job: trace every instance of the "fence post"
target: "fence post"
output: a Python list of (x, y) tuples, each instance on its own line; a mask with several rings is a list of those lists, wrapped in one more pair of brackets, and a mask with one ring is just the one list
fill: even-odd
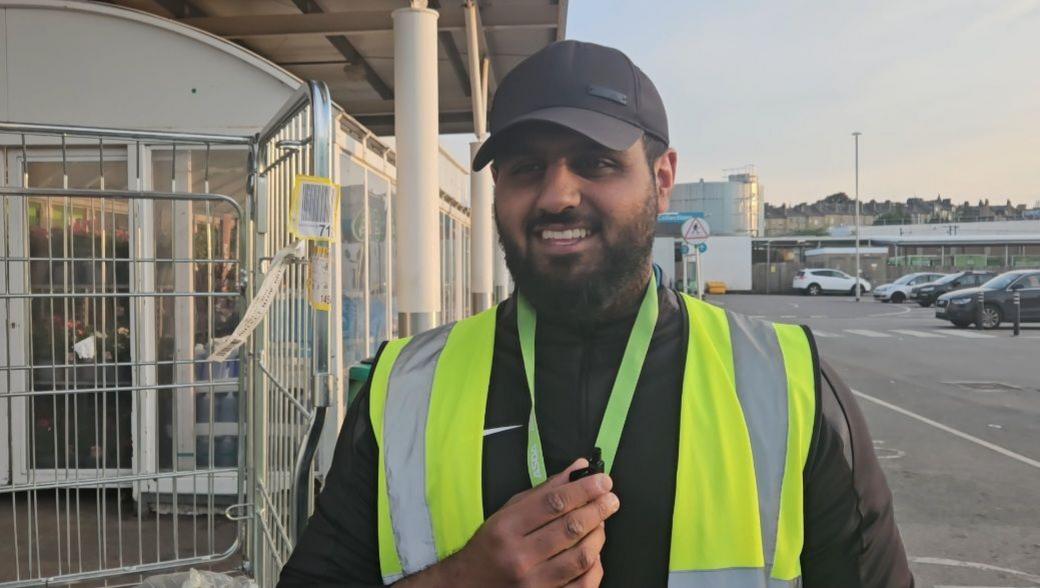
[(985, 313), (984, 306), (984, 293), (980, 291), (977, 296), (976, 321), (976, 330), (981, 330), (985, 327), (983, 326)]
[(771, 263), (771, 252), (770, 241), (766, 240), (766, 254), (765, 277), (765, 293), (768, 295), (770, 292), (770, 284), (772, 264)]
[(1013, 330), (1013, 336), (1020, 336), (1021, 304), (1021, 297), (1020, 292), (1016, 291), (1013, 294), (1013, 303), (1015, 311)]
[[(253, 575), (260, 587), (272, 586), (306, 525), (313, 506), (315, 476), (314, 459), (327, 420), (335, 423), (335, 414), (328, 412), (334, 398), (339, 399), (340, 372), (332, 362), (338, 337), (337, 301), (328, 309), (306, 306), (307, 302), (293, 290), (293, 280), (311, 279), (305, 274), (328, 262), (333, 285), (338, 275), (331, 261), (337, 254), (336, 244), (321, 247), (309, 242), (306, 261), (290, 268), (287, 283), (279, 287), (266, 324), (285, 324), (278, 338), (264, 323), (253, 339), (251, 395), (254, 421), (250, 428), (251, 459), (247, 489), (252, 495), (253, 515), (247, 525), (247, 534), (255, 540), (250, 550)], [(294, 243), (284, 225), (284, 218), (266, 212), (266, 207), (285, 206), (291, 201), (291, 188), (299, 174), (333, 178), (334, 112), (327, 86), (313, 80), (302, 86), (253, 140), (257, 156), (254, 172), (254, 196), (257, 230), (254, 234), (250, 262), (255, 268), (281, 248)]]

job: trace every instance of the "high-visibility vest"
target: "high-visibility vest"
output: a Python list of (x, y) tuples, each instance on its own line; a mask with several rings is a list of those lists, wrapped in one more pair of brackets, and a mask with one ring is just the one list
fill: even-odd
[[(800, 558), (803, 542), (803, 468), (807, 458), (814, 423), (817, 366), (808, 335), (801, 327), (750, 319), (683, 295), (690, 322), (681, 404), (678, 459), (669, 562), (669, 587), (776, 587), (800, 586)], [(381, 572), (387, 584), (432, 565), (462, 548), (484, 522), (482, 491), (483, 430), (494, 344), (496, 307), (482, 313), (385, 346), (370, 383), (370, 416), (378, 446), (378, 541)]]

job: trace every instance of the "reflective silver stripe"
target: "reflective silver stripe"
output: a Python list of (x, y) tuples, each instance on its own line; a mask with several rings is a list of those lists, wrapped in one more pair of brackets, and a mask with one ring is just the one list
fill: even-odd
[(769, 578), (767, 572), (761, 568), (728, 568), (719, 570), (673, 571), (669, 573), (668, 588), (797, 588), (801, 586), (801, 578), (788, 581)]
[(404, 347), (393, 366), (388, 379), (383, 432), (386, 478), (391, 523), (400, 562), (405, 575), (417, 572), (437, 562), (437, 553), (430, 512), (426, 497), (426, 450), (425, 439), (428, 413), (437, 361), (453, 325), (449, 324), (417, 335)]
[(773, 324), (727, 311), (733, 355), (736, 388), (751, 440), (758, 494), (763, 546), (766, 569), (771, 569), (774, 558), (781, 500), (781, 491), (786, 459), (788, 426), (788, 398), (786, 372), (782, 351)]

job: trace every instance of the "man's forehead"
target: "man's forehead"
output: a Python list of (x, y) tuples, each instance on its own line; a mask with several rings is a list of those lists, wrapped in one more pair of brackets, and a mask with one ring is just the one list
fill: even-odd
[(549, 124), (530, 124), (508, 131), (506, 136), (502, 138), (502, 144), (497, 153), (496, 160), (524, 155), (547, 155), (573, 153), (577, 152), (618, 153), (596, 142), (584, 135), (561, 126)]

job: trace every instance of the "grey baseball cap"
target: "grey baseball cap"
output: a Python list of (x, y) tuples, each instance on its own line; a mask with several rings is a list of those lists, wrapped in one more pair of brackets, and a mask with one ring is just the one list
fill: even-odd
[(590, 43), (567, 40), (552, 43), (524, 60), (508, 73), (500, 84), (493, 100), (488, 122), (490, 134), (473, 159), (473, 170), (480, 170), (495, 158), (497, 149), (507, 131), (527, 122), (542, 122), (555, 124), (577, 132), (610, 149), (620, 151), (630, 147), (646, 133), (668, 144), (668, 128), (666, 112), (660, 96), (651, 80), (620, 50)]

